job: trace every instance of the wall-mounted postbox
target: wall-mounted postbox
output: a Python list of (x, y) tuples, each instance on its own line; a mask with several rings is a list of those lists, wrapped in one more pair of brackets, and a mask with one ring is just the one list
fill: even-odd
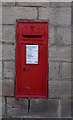
[(47, 98), (48, 96), (48, 22), (17, 22), (16, 25), (16, 97), (18, 98), (22, 97), (23, 98)]

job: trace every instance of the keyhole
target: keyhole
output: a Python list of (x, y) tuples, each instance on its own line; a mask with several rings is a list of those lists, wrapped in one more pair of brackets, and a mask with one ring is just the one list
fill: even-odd
[(23, 67), (22, 70), (25, 71), (25, 67)]

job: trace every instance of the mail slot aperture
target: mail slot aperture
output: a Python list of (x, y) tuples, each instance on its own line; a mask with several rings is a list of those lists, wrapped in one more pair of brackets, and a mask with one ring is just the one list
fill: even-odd
[(42, 35), (22, 35), (24, 39), (25, 38), (42, 38)]

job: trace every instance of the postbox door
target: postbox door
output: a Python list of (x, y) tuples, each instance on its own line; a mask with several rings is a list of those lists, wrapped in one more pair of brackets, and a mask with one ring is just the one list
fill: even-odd
[(21, 73), (20, 75), (21, 79), (20, 77), (21, 82), (20, 80), (21, 88), (21, 95), (23, 95), (25, 97), (47, 97), (46, 93), (48, 92), (46, 91), (45, 91), (47, 87), (46, 84), (47, 84), (45, 78), (46, 80), (45, 75), (46, 77), (45, 70), (45, 64), (46, 56), (44, 47), (43, 43), (42, 45), (31, 44), (33, 45), (27, 44), (22, 44), (20, 48), (21, 58), (20, 56), (21, 61), (20, 59), (21, 65)]
[(47, 98), (48, 96), (48, 23), (46, 22), (18, 22), (17, 25), (16, 34), (17, 32), (16, 43), (16, 97), (18, 98), (22, 97), (23, 98), (27, 97), (28, 98)]

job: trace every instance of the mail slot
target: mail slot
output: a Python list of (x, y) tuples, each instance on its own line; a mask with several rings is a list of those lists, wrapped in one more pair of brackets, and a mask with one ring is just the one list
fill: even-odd
[(17, 22), (16, 25), (16, 87), (15, 88), (16, 92), (16, 97), (19, 98), (47, 98), (48, 96), (48, 22)]

